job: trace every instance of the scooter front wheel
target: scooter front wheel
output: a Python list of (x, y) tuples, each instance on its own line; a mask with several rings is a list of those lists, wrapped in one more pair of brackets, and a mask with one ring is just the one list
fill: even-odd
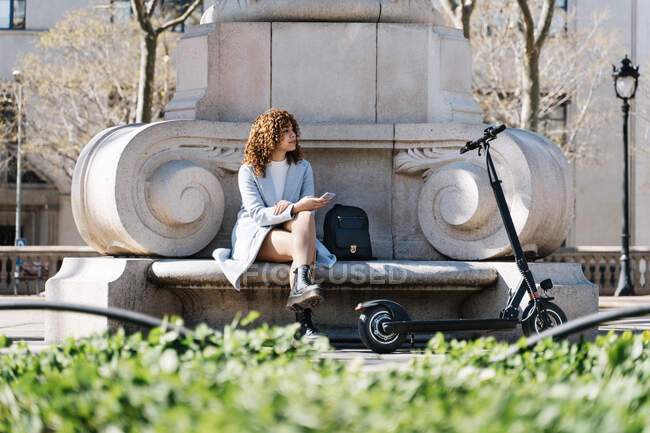
[(404, 344), (406, 338), (406, 334), (400, 333), (387, 333), (383, 328), (383, 324), (394, 321), (391, 311), (384, 306), (379, 305), (371, 308), (364, 309), (360, 315), (358, 321), (358, 329), (361, 340), (366, 347), (374, 352), (383, 354), (387, 353), (391, 353)]
[[(557, 305), (549, 301), (543, 301), (544, 313), (535, 312), (526, 320), (522, 324), (522, 329), (525, 336), (528, 336), (538, 334), (548, 329), (559, 326), (567, 322), (568, 320), (562, 309)], [(523, 317), (528, 317), (534, 305), (532, 301), (527, 307), (523, 314)]]

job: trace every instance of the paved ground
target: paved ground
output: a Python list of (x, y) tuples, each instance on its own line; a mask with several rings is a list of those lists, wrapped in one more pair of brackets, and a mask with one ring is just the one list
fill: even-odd
[[(13, 339), (23, 339), (29, 341), (42, 340), (44, 335), (44, 311), (40, 310), (5, 310), (0, 312), (0, 334), (3, 334)], [(0, 301), (25, 300), (39, 301), (45, 299), (39, 296), (0, 296)]]
[[(620, 297), (604, 296), (599, 298), (599, 311), (602, 312), (617, 309), (633, 307), (650, 304), (650, 296)], [(609, 323), (602, 324), (599, 328), (599, 332), (604, 333), (613, 330), (619, 332), (629, 330), (635, 332), (650, 330), (650, 315), (647, 316), (624, 319)]]
[[(25, 339), (32, 350), (37, 351), (47, 347), (43, 341), (44, 329), (43, 319), (45, 312), (41, 310), (21, 311), (6, 311), (0, 311), (0, 333), (15, 340)], [(344, 348), (323, 355), (325, 356), (351, 362), (359, 362), (363, 370), (370, 371), (384, 368), (395, 365), (406, 367), (411, 359), (418, 355), (417, 351), (411, 352), (407, 350), (388, 355), (379, 355), (361, 348)], [(618, 332), (629, 330), (633, 332), (641, 332), (645, 330), (650, 330), (650, 315), (642, 317), (626, 319), (601, 325), (598, 332), (605, 333), (611, 330)], [(641, 305), (650, 305), (650, 296), (620, 298), (610, 297), (600, 297), (599, 308), (601, 312)], [(0, 301), (6, 301), (18, 299), (42, 300), (42, 297), (34, 296), (0, 296)]]

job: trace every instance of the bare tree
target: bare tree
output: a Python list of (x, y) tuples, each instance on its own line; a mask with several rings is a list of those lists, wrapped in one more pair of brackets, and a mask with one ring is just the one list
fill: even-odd
[(202, 0), (195, 0), (190, 4), (186, 6), (183, 13), (158, 25), (155, 14), (156, 8), (159, 0), (130, 0), (134, 14), (142, 32), (140, 46), (140, 66), (136, 115), (136, 121), (147, 123), (151, 121), (151, 114), (153, 98), (153, 85), (155, 74), (157, 40), (160, 35), (167, 30), (181, 24), (202, 4)]
[(537, 131), (538, 125), (540, 98), (539, 60), (542, 48), (547, 38), (551, 24), (554, 10), (555, 10), (555, 0), (543, 0), (543, 1), (537, 24), (535, 24), (533, 16), (527, 0), (517, 0), (523, 18), (524, 24), (525, 48), (524, 52), (525, 66), (522, 76), (522, 109), (521, 122), (520, 126), (525, 129)]
[[(473, 12), (476, 0), (438, 0), (442, 10), (455, 27), (462, 29), (465, 38), (470, 39), (471, 36), (470, 31), (470, 21), (472, 13)], [(431, 2), (435, 4), (435, 0)]]
[[(599, 105), (607, 107), (611, 104), (600, 104), (597, 90), (604, 80), (609, 78), (610, 64), (617, 46), (617, 36), (603, 30), (607, 14), (596, 15), (579, 27), (575, 26), (575, 13), (559, 9), (553, 14), (544, 10), (549, 6), (548, 0), (526, 0), (530, 16), (540, 16), (537, 29), (531, 33), (530, 20), (526, 20), (521, 8), (521, 0), (476, 1), (469, 30), (473, 52), (473, 90), (476, 101), (483, 108), (485, 121), (492, 123), (501, 122), (513, 127), (535, 130), (550, 138), (560, 145), (569, 159), (584, 162), (594, 162), (599, 158), (590, 145), (597, 140), (598, 128), (612, 112), (594, 108)], [(529, 54), (533, 56), (533, 66)]]
[[(555, 8), (555, 0), (516, 0), (521, 18), (518, 29), (523, 35), (524, 43), (523, 47), (524, 69), (521, 76), (521, 119), (519, 127), (537, 132), (539, 115), (540, 97), (539, 60), (543, 46), (548, 36), (552, 21)], [(472, 0), (439, 0), (440, 7), (450, 19), (454, 25), (461, 28), (466, 38), (470, 39), (472, 34), (470, 19), (476, 3)], [(534, 11), (538, 16), (535, 24)]]
[[(10, 81), (0, 81), (0, 156), (0, 173), (5, 173), (12, 160), (12, 150), (16, 143), (17, 133), (17, 108), (15, 83)], [(5, 179), (0, 179), (1, 183)]]
[[(137, 23), (129, 19), (111, 23), (106, 13), (90, 10), (78, 10), (67, 14), (63, 20), (41, 35), (33, 51), (22, 58), (18, 64), (25, 78), (24, 89), (26, 116), (26, 131), (25, 150), (27, 158), (38, 171), (57, 184), (58, 190), (65, 190), (70, 181), (79, 152), (98, 132), (115, 125), (133, 123), (136, 119), (135, 107), (137, 98), (138, 66), (131, 60), (137, 58), (140, 33)], [(173, 75), (164, 71), (170, 67), (162, 62), (155, 67), (160, 68), (159, 79), (152, 83), (153, 105), (156, 112), (163, 113), (164, 105), (169, 101), (171, 91), (165, 92), (161, 89), (174, 89)], [(167, 34), (159, 41), (168, 51), (174, 45), (177, 35)]]
[(17, 113), (15, 93), (15, 83), (8, 81), (0, 81), (0, 147), (5, 148), (8, 143), (15, 141), (16, 129), (16, 119)]

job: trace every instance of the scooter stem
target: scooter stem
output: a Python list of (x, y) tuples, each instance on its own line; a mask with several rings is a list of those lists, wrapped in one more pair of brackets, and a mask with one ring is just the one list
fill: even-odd
[(518, 237), (516, 231), (501, 184), (502, 182), (498, 177), (490, 152), (490, 145), (488, 141), (484, 145), (488, 175), (490, 182), (503, 223), (512, 248), (516, 264), (523, 278), (522, 283), (516, 292), (510, 298), (507, 306), (503, 313), (507, 318), (511, 318), (514, 313), (518, 318), (518, 307), (522, 299), (525, 292), (528, 292), (533, 300), (537, 299), (535, 282), (531, 271), (530, 270)]

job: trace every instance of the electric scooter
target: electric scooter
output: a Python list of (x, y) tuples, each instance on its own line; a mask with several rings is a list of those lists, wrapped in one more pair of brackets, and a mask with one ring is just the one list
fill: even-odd
[[(390, 353), (403, 345), (408, 335), (413, 343), (413, 335), (419, 333), (450, 332), (486, 332), (514, 330), (520, 322), (524, 335), (538, 334), (547, 329), (561, 325), (568, 320), (561, 308), (552, 302), (553, 298), (547, 295), (554, 285), (549, 278), (540, 282), (540, 287), (545, 295), (541, 296), (529, 267), (516, 232), (508, 206), (490, 152), (490, 142), (506, 129), (505, 125), (485, 129), (483, 137), (466, 143), (460, 150), (461, 154), (477, 149), (480, 157), (482, 149), (485, 154), (488, 176), (514, 255), (514, 259), (522, 276), (517, 290), (510, 295), (506, 305), (497, 318), (464, 319), (421, 321), (412, 321), (407, 312), (400, 304), (390, 300), (375, 300), (359, 303), (354, 310), (361, 311), (358, 321), (358, 328), (360, 337), (365, 346), (376, 353)], [(519, 306), (526, 292), (530, 299), (520, 321)]]

